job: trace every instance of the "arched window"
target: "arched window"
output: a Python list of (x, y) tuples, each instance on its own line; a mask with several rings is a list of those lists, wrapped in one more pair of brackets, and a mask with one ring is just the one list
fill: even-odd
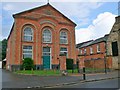
[(61, 31), (60, 34), (60, 44), (67, 44), (68, 42), (67, 36), (67, 32), (63, 31)]
[(51, 35), (52, 37), (51, 32), (47, 27), (46, 29), (44, 29), (43, 33), (42, 37), (43, 35), (43, 43), (51, 43)]
[(33, 31), (31, 27), (26, 27), (24, 30), (24, 41), (33, 41)]

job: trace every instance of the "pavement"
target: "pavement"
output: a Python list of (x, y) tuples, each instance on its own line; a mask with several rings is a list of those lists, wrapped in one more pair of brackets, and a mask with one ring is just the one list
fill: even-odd
[(27, 75), (21, 75), (15, 74), (9, 71), (3, 70), (2, 71), (2, 88), (51, 88), (61, 86), (75, 84), (81, 82), (81, 83), (90, 82), (101, 80), (111, 79), (118, 78), (120, 78), (120, 77), (118, 77), (118, 71), (108, 72), (107, 74), (103, 73), (87, 74), (86, 75), (86, 80), (83, 80), (83, 75), (81, 74), (74, 74), (66, 76), (43, 76)]
[[(120, 78), (118, 74), (120, 73), (117, 71), (112, 71), (114, 72), (101, 73), (87, 74), (85, 75), (86, 79), (84, 81), (83, 79), (83, 75), (81, 74), (72, 74), (68, 76), (80, 77), (79, 78), (78, 80), (77, 80), (65, 83), (61, 83), (52, 85), (47, 85), (40, 87), (42, 86), (30, 87), (28, 88), (53, 88), (61, 86), (62, 87), (67, 85), (71, 85), (76, 84), (82, 82), (80, 83), (91, 82), (103, 80), (113, 79), (117, 79)], [(66, 75), (65, 77), (67, 77)]]

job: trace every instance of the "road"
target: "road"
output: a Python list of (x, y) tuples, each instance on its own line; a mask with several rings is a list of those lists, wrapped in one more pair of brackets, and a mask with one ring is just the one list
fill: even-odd
[[(60, 88), (118, 88), (118, 78), (113, 79), (103, 80), (91, 82), (79, 83), (76, 84), (63, 86), (59, 87)], [(120, 81), (120, 78), (119, 79)]]
[[(80, 83), (82, 80), (83, 82), (82, 77), (78, 76), (48, 76), (50, 77), (45, 76), (41, 76), (27, 75), (18, 75), (13, 73), (9, 71), (3, 70), (0, 69), (0, 71), (2, 74), (2, 88), (21, 88), (36, 87), (55, 86), (56, 84), (60, 84), (61, 88), (102, 88), (100, 87), (106, 88), (104, 87), (113, 88), (117, 88), (118, 86), (118, 81), (117, 79), (105, 80), (93, 82), (90, 82)], [(112, 77), (114, 77), (112, 76), (116, 77), (119, 75), (115, 72), (114, 74), (113, 72), (110, 74), (89, 75), (87, 76), (87, 80), (91, 79), (95, 79)], [(69, 83), (71, 82), (79, 82), (76, 84), (74, 84), (66, 86), (62, 86), (63, 83)]]

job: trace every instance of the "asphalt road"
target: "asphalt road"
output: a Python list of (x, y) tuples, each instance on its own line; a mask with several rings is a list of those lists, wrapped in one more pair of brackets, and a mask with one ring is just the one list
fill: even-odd
[[(113, 79), (103, 80), (91, 82), (79, 83), (76, 84), (63, 86), (59, 87), (60, 88), (118, 88), (118, 78)], [(119, 79), (120, 81), (120, 78)]]
[[(53, 86), (57, 84), (60, 84), (61, 86), (61, 88), (102, 88), (100, 87), (105, 88), (117, 88), (118, 86), (118, 81), (117, 79), (105, 80), (100, 81), (88, 82), (80, 83), (82, 80), (83, 82), (82, 77), (78, 76), (48, 76), (50, 77), (44, 76), (36, 76), (32, 75), (34, 76), (28, 75), (19, 75), (12, 73), (12, 72), (0, 69), (0, 71), (2, 74), (2, 88), (21, 88), (36, 87), (52, 86)], [(105, 78), (112, 77), (112, 76), (116, 77), (119, 75), (116, 72), (114, 73), (109, 74), (91, 75), (87, 76), (87, 80), (90, 79)], [(67, 85), (62, 86), (63, 83), (69, 83), (72, 82), (78, 82), (77, 84)]]
[(35, 87), (39, 86), (41, 87), (49, 85), (51, 85), (49, 86), (53, 85), (60, 83), (59, 84), (61, 83), (65, 83), (75, 81), (80, 80), (80, 77), (76, 77), (68, 76), (64, 77), (66, 76), (48, 76), (50, 77), (44, 76), (36, 76), (32, 75), (34, 76), (30, 75), (18, 75), (11, 72), (10, 71), (2, 70), (2, 88), (22, 88)]

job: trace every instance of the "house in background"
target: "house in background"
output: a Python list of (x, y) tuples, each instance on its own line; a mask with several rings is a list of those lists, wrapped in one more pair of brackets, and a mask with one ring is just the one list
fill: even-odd
[(84, 67), (89, 68), (106, 68), (104, 67), (109, 68), (111, 68), (112, 61), (111, 58), (106, 58), (106, 43), (108, 36), (109, 35), (105, 35), (104, 37), (99, 38), (95, 40), (91, 40), (83, 43), (77, 44), (77, 52), (79, 52), (78, 55), (78, 57), (77, 57), (79, 61), (79, 68), (83, 69), (82, 68)]
[(115, 18), (116, 20), (112, 28), (108, 37), (107, 44), (107, 58), (111, 57), (112, 59), (112, 69), (119, 69), (120, 61), (120, 16), (118, 16)]
[(76, 56), (75, 37), (75, 28), (76, 24), (57, 10), (52, 6), (48, 3), (48, 4), (22, 12), (18, 13), (13, 15), (14, 19), (14, 22), (10, 33), (8, 39), (7, 53), (6, 62), (6, 68), (9, 70), (19, 70), (23, 60), (28, 57), (33, 59), (36, 67), (36, 69), (55, 69), (59, 67), (59, 55), (63, 53), (66, 53), (66, 57), (74, 60), (74, 64), (76, 64)]

